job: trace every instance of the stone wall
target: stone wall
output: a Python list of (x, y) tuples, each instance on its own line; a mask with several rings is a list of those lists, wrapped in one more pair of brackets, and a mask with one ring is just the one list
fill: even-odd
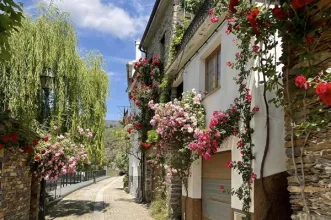
[[(170, 52), (170, 47), (173, 37), (176, 24), (181, 21), (182, 11), (179, 0), (171, 0), (168, 4), (166, 9), (162, 12), (157, 12), (160, 13), (164, 13), (163, 18), (157, 25), (159, 27), (156, 32), (152, 41), (147, 47), (146, 49), (148, 58), (150, 58), (155, 54), (159, 55), (165, 67), (169, 64), (168, 63)], [(162, 50), (162, 44), (161, 42), (164, 37), (164, 47)]]
[(146, 202), (148, 202), (148, 203), (152, 201), (152, 186), (153, 170), (152, 166), (148, 163), (146, 163), (145, 168), (145, 191), (146, 195), (145, 196)]
[[(173, 39), (175, 26), (182, 20), (183, 11), (180, 5), (180, 0), (168, 0), (166, 9), (165, 9), (156, 13), (162, 13), (162, 19), (156, 24), (152, 24), (157, 26), (156, 33), (153, 34), (153, 38), (150, 42), (146, 43), (146, 47), (147, 57), (149, 60), (154, 54), (159, 55), (165, 68), (168, 64), (170, 53), (170, 46)], [(169, 219), (180, 219), (181, 211), (181, 181), (177, 179), (173, 179), (170, 184), (167, 191), (168, 202), (168, 206), (170, 217)], [(145, 185), (146, 199), (148, 203), (154, 198), (158, 195), (152, 192), (155, 190), (155, 185), (153, 182), (153, 174), (154, 172), (151, 166), (147, 162), (145, 165)]]
[(289, 193), (287, 190), (287, 183), (286, 179), (289, 175), (285, 172), (280, 173), (276, 174), (263, 178), (263, 187), (262, 184), (262, 179), (257, 179), (254, 183), (254, 198), (258, 198), (254, 200), (254, 219), (259, 220), (289, 220), (292, 213), (289, 202)]
[(181, 179), (177, 176), (173, 176), (170, 180), (170, 177), (167, 182), (168, 182), (167, 191), (167, 202), (169, 217), (168, 219), (171, 220), (177, 220), (182, 219), (181, 216), (181, 206), (182, 200), (181, 202), (182, 196), (182, 183)]
[[(331, 124), (323, 128), (319, 131), (316, 130), (309, 135), (306, 142), (306, 136), (295, 138), (293, 144), (291, 140), (291, 131), (290, 120), (286, 116), (285, 120), (286, 124), (286, 155), (289, 157), (287, 165), (289, 175), (288, 180), (288, 189), (290, 193), (290, 201), (293, 212), (292, 219), (298, 220), (309, 219), (307, 216), (307, 210), (304, 210), (304, 201), (306, 201), (309, 210), (311, 214), (312, 219), (316, 220), (331, 219), (331, 128)], [(310, 101), (305, 104), (306, 109), (302, 100), (304, 90), (292, 87), (291, 89), (289, 98), (292, 103), (293, 108), (293, 116), (295, 124), (300, 124), (304, 119), (305, 108), (308, 117), (317, 116), (319, 113), (318, 109), (324, 109), (327, 113), (322, 114), (331, 114), (331, 108), (321, 104), (320, 100), (316, 97), (314, 88), (307, 90), (307, 97)], [(319, 40), (320, 41), (313, 55), (316, 63), (320, 68), (316, 70), (316, 74), (331, 67), (331, 29), (329, 28), (322, 36)], [(293, 46), (290, 50), (290, 61), (285, 68), (289, 68), (289, 80), (290, 85), (294, 85), (294, 80), (297, 74), (294, 73), (293, 69), (298, 67), (307, 66), (305, 62), (298, 59), (300, 55), (304, 53), (301, 49)], [(318, 9), (311, 11), (313, 24), (316, 29), (321, 25), (325, 25), (325, 21), (322, 21), (321, 13), (320, 9), (327, 10), (331, 10), (331, 5), (329, 0), (320, 0), (318, 3)], [(294, 152), (295, 162), (297, 169), (300, 182), (305, 182), (303, 188), (296, 179), (294, 163), (292, 159), (292, 152)], [(284, 50), (288, 49), (284, 47)]]
[(29, 165), (27, 163), (27, 155), (23, 154), (23, 152), (17, 149), (10, 150), (5, 150), (4, 157), (0, 158), (2, 163), (1, 178), (1, 184), (0, 207), (0, 219), (9, 220), (25, 220), (29, 219), (30, 206), (31, 184), (31, 174)]
[(31, 182), (31, 191), (30, 208), (30, 220), (36, 220), (38, 217), (39, 208), (40, 190), (40, 181), (38, 178), (32, 177)]

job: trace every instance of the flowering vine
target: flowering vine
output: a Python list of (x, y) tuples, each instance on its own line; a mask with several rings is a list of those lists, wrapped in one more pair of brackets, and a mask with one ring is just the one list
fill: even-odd
[(189, 170), (192, 162), (197, 159), (197, 154), (192, 154), (187, 145), (194, 139), (194, 134), (200, 132), (200, 128), (204, 128), (205, 120), (205, 111), (201, 102), (201, 95), (192, 90), (192, 92), (183, 93), (183, 96), (181, 100), (176, 99), (172, 102), (161, 104), (155, 103), (152, 101), (149, 102), (149, 106), (155, 113), (150, 122), (155, 128), (155, 132), (149, 132), (149, 140), (155, 147), (156, 151), (153, 163), (158, 164), (163, 164), (166, 168), (168, 177), (175, 175), (180, 176), (185, 186), (187, 186), (187, 178), (189, 175)]
[(146, 194), (144, 184), (145, 172), (146, 152), (150, 149), (150, 145), (146, 143), (148, 136), (148, 131), (152, 129), (151, 125), (149, 123), (153, 115), (153, 111), (148, 107), (148, 102), (151, 100), (159, 100), (160, 92), (158, 88), (161, 83), (163, 78), (163, 74), (161, 61), (157, 55), (154, 55), (150, 61), (146, 58), (141, 58), (138, 62), (134, 63), (134, 73), (132, 78), (130, 78), (131, 84), (133, 88), (129, 94), (129, 99), (138, 107), (139, 111), (137, 112), (132, 112), (129, 118), (129, 124), (126, 125), (127, 133), (132, 134), (137, 131), (139, 135), (140, 144), (140, 148), (142, 152), (140, 159), (139, 158), (142, 168), (142, 183), (141, 187), (142, 191), (142, 199), (145, 200), (146, 198)]
[(37, 142), (38, 136), (38, 135), (34, 130), (29, 128), (22, 125), (21, 121), (12, 117), (12, 111), (13, 110), (9, 109), (5, 112), (0, 113), (0, 120), (1, 124), (0, 130), (1, 128), (0, 139), (0, 150), (7, 149), (11, 149), (15, 150), (19, 149), (23, 151), (23, 153), (27, 153), (31, 152), (32, 146), (35, 146)]
[[(222, 0), (216, 10), (210, 10), (211, 22), (218, 22), (218, 15), (226, 13), (227, 27), (226, 34), (232, 33), (237, 37), (235, 41), (240, 52), (236, 54), (235, 61), (227, 61), (227, 66), (238, 71), (238, 75), (235, 79), (238, 86), (239, 97), (236, 106), (243, 126), (239, 130), (238, 136), (240, 140), (237, 145), (241, 149), (243, 161), (232, 161), (227, 163), (227, 167), (235, 169), (242, 175), (243, 184), (237, 189), (233, 189), (232, 193), (237, 195), (239, 199), (243, 201), (243, 210), (249, 213), (251, 184), (257, 176), (252, 171), (251, 164), (254, 157), (251, 150), (254, 145), (251, 141), (253, 130), (249, 125), (254, 113), (260, 108), (250, 106), (251, 95), (246, 87), (246, 81), (254, 70), (262, 75), (262, 79), (259, 83), (264, 87), (263, 97), (266, 108), (266, 125), (267, 129), (266, 144), (261, 167), (261, 178), (263, 186), (263, 169), (269, 146), (269, 103), (273, 103), (277, 107), (284, 107), (286, 114), (291, 118), (292, 134), (296, 131), (297, 138), (304, 134), (308, 135), (313, 130), (319, 129), (331, 118), (326, 119), (305, 113), (306, 122), (296, 123), (293, 117), (293, 107), (288, 87), (295, 86), (303, 90), (303, 105), (305, 110), (305, 100), (307, 96), (307, 91), (311, 88), (315, 88), (315, 95), (313, 99), (319, 98), (323, 105), (331, 105), (331, 95), (330, 71), (322, 62), (317, 63), (314, 57), (314, 51), (330, 22), (330, 13), (322, 12), (324, 16), (319, 28), (315, 28), (311, 23), (309, 13), (317, 7), (317, 1), (310, 0), (304, 1), (297, 0), (287, 1), (282, 6), (276, 5), (270, 9), (270, 5), (258, 4), (250, 4), (246, 1), (234, 0)], [(282, 73), (277, 71), (276, 54), (270, 51), (276, 51), (279, 36), (283, 38), (285, 48), (281, 60), (284, 64), (289, 65), (289, 52), (293, 45), (306, 52), (299, 57), (302, 64), (294, 67), (292, 71), (298, 75), (290, 82), (288, 72)], [(266, 91), (275, 93), (276, 97), (268, 100)], [(305, 206), (305, 210), (309, 210), (303, 192), (302, 194), (303, 202)], [(251, 69), (247, 68), (252, 59), (257, 61)], [(299, 184), (304, 188), (304, 181), (299, 180), (296, 170), (296, 178)], [(199, 137), (209, 134), (216, 132), (211, 130)], [(320, 112), (328, 112), (326, 108), (321, 108)], [(193, 148), (198, 148), (193, 143)], [(220, 191), (225, 191), (223, 186)], [(223, 141), (222, 136), (219, 141)], [(282, 82), (283, 75), (285, 76)]]
[[(55, 129), (53, 128), (50, 133), (46, 135), (43, 139), (34, 141), (34, 145), (30, 152), (26, 152), (31, 154), (32, 158), (31, 164), (33, 173), (36, 177), (40, 179), (44, 178), (46, 180), (57, 180), (62, 174), (73, 173), (78, 169), (82, 169), (82, 168), (91, 164), (84, 146), (81, 142), (74, 141), (74, 137), (68, 133), (64, 135), (60, 134), (57, 134), (57, 130), (55, 126)], [(89, 130), (86, 137), (90, 141), (92, 134)], [(83, 135), (82, 129), (79, 127), (79, 136)]]
[(1, 114), (0, 118), (1, 124), (1, 130), (5, 132), (0, 137), (0, 150), (7, 149), (15, 150), (20, 149), (22, 153), (27, 154), (30, 162), (32, 171), (34, 176), (40, 179), (53, 180), (57, 180), (61, 174), (71, 173), (88, 166), (91, 164), (84, 146), (83, 143), (91, 142), (93, 135), (89, 129), (84, 130), (78, 126), (78, 135), (71, 135), (67, 133), (64, 135), (58, 133), (58, 127), (54, 126), (48, 134), (44, 134), (44, 131), (36, 132), (40, 129), (24, 128), (21, 122), (11, 117), (11, 110), (9, 110), (5, 113)]
[[(161, 65), (161, 62), (156, 54), (151, 61), (146, 58), (142, 58), (137, 62), (134, 65), (135, 74), (130, 80), (133, 85), (134, 85), (132, 90), (129, 95), (130, 100), (132, 100), (138, 108), (140, 112), (133, 113), (130, 117), (130, 123), (126, 126), (128, 133), (132, 133), (134, 131), (138, 131), (141, 137), (141, 141), (144, 143), (147, 139), (147, 133), (151, 126), (150, 126), (149, 122), (152, 116), (152, 111), (148, 107), (148, 102), (151, 100), (158, 100), (159, 96), (157, 87), (161, 82), (163, 77), (163, 73), (160, 69)], [(145, 148), (143, 144), (142, 149), (147, 149)]]
[(215, 111), (211, 120), (209, 124), (209, 128), (207, 131), (203, 130), (198, 130), (195, 134), (195, 140), (190, 143), (189, 148), (190, 150), (198, 152), (198, 155), (204, 157), (204, 159), (209, 160), (212, 154), (216, 153), (221, 144), (226, 140), (232, 135), (237, 136), (239, 128), (238, 124), (240, 117), (236, 104), (229, 109), (224, 112), (220, 111)]

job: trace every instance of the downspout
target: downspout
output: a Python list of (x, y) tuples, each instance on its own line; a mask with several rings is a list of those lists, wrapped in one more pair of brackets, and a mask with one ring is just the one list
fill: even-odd
[(143, 53), (144, 53), (145, 58), (147, 58), (147, 51), (145, 50), (141, 47), (139, 47), (139, 50)]
[[(140, 166), (141, 184), (140, 183), (141, 197), (141, 202), (143, 203), (147, 202), (146, 195), (146, 191), (145, 186), (146, 188), (145, 182), (146, 178), (145, 178), (146, 173), (145, 168), (146, 170), (145, 162), (146, 164), (146, 153), (140, 150), (141, 154)], [(140, 44), (138, 49), (143, 53), (144, 53), (144, 57), (147, 58), (147, 51), (143, 49), (141, 44)]]

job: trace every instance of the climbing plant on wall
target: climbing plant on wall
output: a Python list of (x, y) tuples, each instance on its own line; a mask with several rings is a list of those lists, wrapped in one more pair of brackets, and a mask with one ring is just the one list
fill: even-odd
[(181, 24), (176, 24), (174, 31), (174, 36), (170, 45), (170, 53), (169, 57), (168, 66), (170, 66), (176, 57), (176, 56), (178, 53), (179, 47), (181, 43), (185, 32), (188, 27), (190, 22), (183, 18), (183, 23)]
[(182, 7), (188, 12), (194, 14), (196, 14), (204, 2), (204, 0), (181, 0)]
[[(215, 13), (212, 8), (209, 12), (212, 22), (218, 22), (220, 17), (225, 14), (227, 25), (226, 35), (232, 33), (237, 37), (235, 42), (240, 51), (236, 55), (233, 61), (228, 61), (227, 66), (238, 71), (238, 75), (235, 79), (238, 86), (239, 98), (235, 100), (236, 111), (240, 111), (240, 120), (243, 125), (235, 134), (240, 139), (237, 144), (243, 155), (242, 161), (230, 161), (227, 166), (236, 170), (242, 177), (242, 185), (237, 189), (232, 189), (232, 193), (237, 195), (239, 199), (243, 201), (243, 210), (249, 212), (251, 199), (250, 197), (251, 185), (257, 176), (252, 171), (252, 161), (254, 157), (252, 150), (253, 144), (251, 138), (253, 130), (250, 126), (251, 115), (260, 108), (250, 106), (251, 95), (246, 86), (247, 80), (252, 76), (252, 72), (255, 71), (262, 75), (262, 80), (258, 83), (264, 87), (263, 95), (266, 112), (266, 127), (267, 131), (265, 148), (262, 161), (260, 175), (263, 179), (263, 170), (266, 156), (269, 148), (270, 128), (269, 104), (284, 108), (286, 117), (290, 120), (290, 130), (289, 139), (291, 140), (293, 164), (297, 163), (294, 157), (294, 139), (305, 139), (301, 151), (301, 167), (304, 152), (303, 148), (307, 143), (309, 136), (312, 132), (317, 132), (325, 129), (330, 120), (329, 116), (330, 94), (330, 68), (326, 59), (321, 60), (315, 54), (320, 41), (324, 40), (331, 20), (329, 8), (319, 6), (319, 1), (310, 0), (306, 1), (283, 1), (283, 5), (257, 4), (250, 4), (246, 1), (232, 0), (228, 1), (220, 1)], [(298, 173), (298, 167), (294, 165), (294, 177), (301, 188), (301, 197), (304, 212), (306, 212), (309, 218), (310, 213), (304, 191), (305, 187), (305, 179), (303, 169), (300, 177)], [(283, 54), (280, 61), (288, 67), (279, 73), (276, 68), (280, 63), (276, 60), (276, 54), (272, 52), (280, 42), (276, 37), (282, 37), (283, 43)], [(317, 99), (321, 101), (312, 115), (307, 110), (308, 103), (315, 103)], [(299, 120), (293, 113), (300, 105), (303, 110), (303, 116)], [(294, 64), (290, 64), (290, 51), (300, 54)], [(199, 142), (191, 144), (191, 149), (197, 149), (205, 153), (207, 149), (200, 146)], [(230, 116), (227, 111), (226, 116), (222, 115), (221, 119), (227, 119), (224, 123), (228, 126), (232, 120), (228, 120)], [(320, 22), (317, 24), (312, 15), (321, 13)], [(277, 95), (275, 98), (267, 98), (267, 90)], [(217, 134), (222, 142), (224, 138), (215, 131), (207, 134)], [(252, 59), (256, 60), (252, 67), (248, 68)], [(218, 117), (216, 121), (211, 123), (216, 125), (220, 124)], [(226, 129), (225, 133), (231, 133), (232, 129)], [(225, 191), (222, 185), (220, 190)], [(295, 88), (300, 87), (301, 91)]]
[(202, 98), (201, 94), (197, 94), (194, 89), (190, 92), (183, 93), (183, 96), (181, 100), (174, 99), (174, 101), (166, 103), (155, 103), (152, 101), (149, 102), (149, 107), (154, 111), (154, 115), (150, 123), (155, 129), (157, 133), (151, 132), (149, 134), (149, 142), (154, 146), (156, 151), (153, 158), (153, 162), (166, 167), (166, 171), (169, 178), (173, 175), (180, 177), (187, 190), (187, 180), (192, 162), (198, 158), (198, 154), (189, 150), (188, 145), (193, 139), (195, 134), (200, 133), (205, 126), (205, 111), (201, 102)]
[(104, 62), (100, 53), (94, 52), (90, 52), (83, 59), (78, 55), (77, 38), (74, 28), (67, 13), (63, 13), (51, 6), (46, 8), (42, 6), (40, 10), (40, 14), (37, 19), (26, 18), (22, 20), (22, 27), (19, 28), (19, 33), (13, 33), (9, 40), (13, 55), (8, 62), (8, 65), (0, 64), (0, 94), (2, 98), (0, 102), (2, 110), (12, 109), (14, 116), (29, 125), (34, 124), (37, 120), (40, 124), (44, 122), (43, 113), (43, 94), (40, 75), (48, 74), (52, 80), (50, 94), (50, 116), (49, 121), (51, 126), (56, 126), (60, 132), (68, 132), (77, 129), (77, 126), (82, 126), (91, 130), (94, 134), (93, 143), (88, 150), (89, 154), (93, 152), (95, 157), (90, 156), (99, 165), (102, 161), (103, 147), (104, 143), (103, 138), (104, 119), (106, 112), (106, 101), (108, 86), (108, 80), (107, 75), (104, 70)]
[(142, 174), (142, 183), (141, 187), (142, 191), (142, 199), (145, 200), (146, 199), (145, 184), (145, 180), (144, 182), (145, 175), (146, 155), (150, 145), (146, 143), (148, 136), (148, 131), (152, 128), (149, 123), (151, 119), (153, 114), (152, 110), (148, 106), (148, 102), (151, 100), (159, 100), (159, 92), (158, 87), (162, 81), (163, 77), (162, 65), (160, 60), (158, 56), (154, 55), (152, 59), (142, 58), (134, 64), (134, 68), (135, 72), (133, 76), (129, 81), (133, 84), (133, 88), (129, 95), (130, 100), (132, 100), (135, 104), (139, 110), (139, 111), (130, 116), (130, 121), (126, 128), (126, 129), (130, 135), (134, 132), (138, 132), (139, 136), (140, 146), (142, 153), (140, 158)]

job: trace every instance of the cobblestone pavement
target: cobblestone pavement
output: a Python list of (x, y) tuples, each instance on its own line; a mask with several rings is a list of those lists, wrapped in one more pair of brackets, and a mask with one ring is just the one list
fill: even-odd
[(105, 190), (104, 195), (104, 202), (110, 205), (106, 209), (105, 216), (104, 220), (154, 220), (150, 216), (148, 211), (145, 205), (135, 203), (131, 195), (126, 193), (122, 190), (123, 182), (122, 178), (119, 178), (114, 181), (113, 185)]
[(123, 177), (114, 177), (99, 182), (79, 190), (67, 196), (60, 202), (50, 210), (46, 218), (48, 220), (56, 219), (57, 220), (151, 220), (154, 219), (150, 217), (148, 211), (144, 205), (137, 204), (130, 195), (124, 192), (122, 188), (123, 184)]

